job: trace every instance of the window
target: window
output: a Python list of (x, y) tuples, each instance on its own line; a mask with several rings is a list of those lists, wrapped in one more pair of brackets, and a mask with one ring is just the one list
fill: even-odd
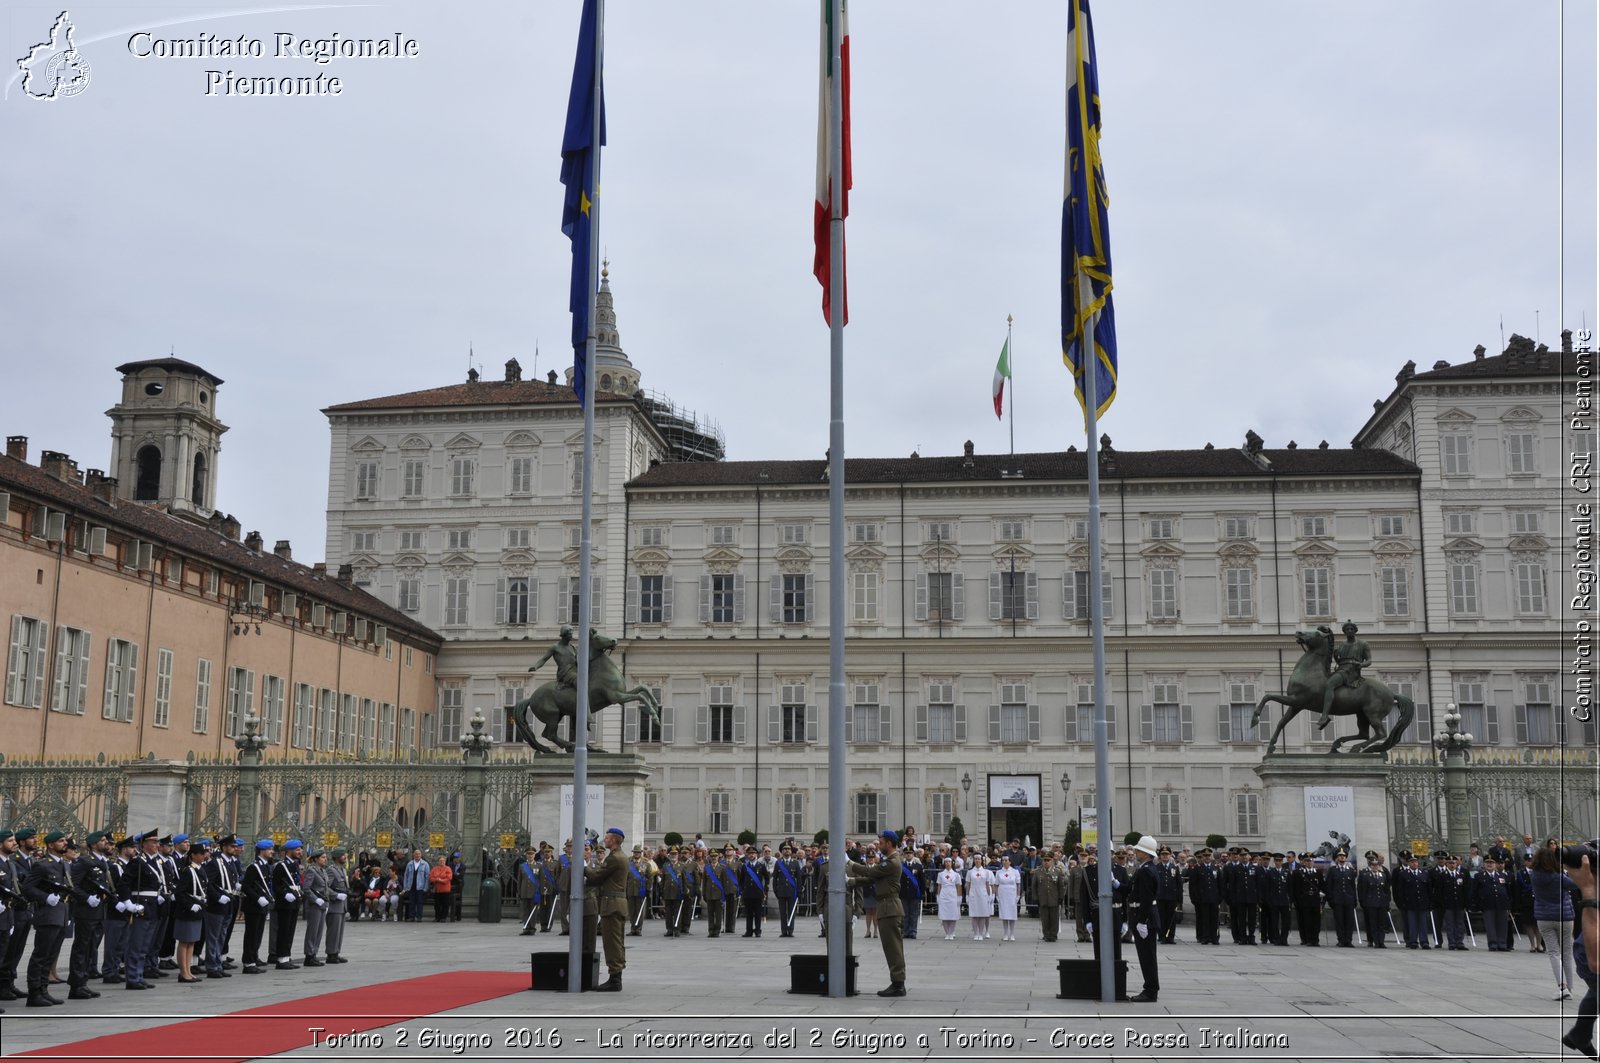
[(531, 540), (531, 528), (509, 528), (504, 530), (504, 549), (509, 550), (520, 549), (525, 550), (530, 548)]
[(1259, 794), (1252, 792), (1243, 792), (1235, 795), (1236, 833), (1245, 836), (1256, 836), (1260, 834), (1259, 825)]
[(644, 793), (644, 831), (648, 834), (658, 833), (660, 820), (659, 807), (659, 791), (647, 789)]
[(401, 726), (398, 738), (399, 748), (405, 749), (414, 748), (418, 737), (415, 732), (415, 710), (410, 708), (403, 708), (401, 714)]
[(419, 748), (426, 749), (437, 748), (437, 721), (432, 713), (422, 713), (419, 735)]
[(1173, 568), (1153, 568), (1148, 571), (1150, 591), (1150, 620), (1176, 620), (1179, 615), (1177, 595), (1177, 570)]
[(460, 741), (464, 720), (464, 701), (465, 687), (459, 684), (441, 684), (439, 701), (438, 744), (445, 746), (454, 746)]
[(953, 745), (957, 742), (955, 725), (954, 682), (929, 682), (928, 689), (928, 724), (927, 741), (933, 745)]
[(81, 715), (85, 712), (91, 637), (88, 632), (64, 626), (57, 629), (57, 654), (51, 702), (51, 710)]
[(532, 457), (521, 456), (511, 458), (509, 465), (509, 490), (511, 494), (522, 495), (531, 494), (533, 489), (533, 479), (534, 461)]
[[(635, 707), (637, 714), (637, 742), (643, 744), (660, 744), (662, 740), (662, 723), (656, 716), (651, 714), (646, 705), (640, 704)], [(660, 699), (659, 689), (652, 689), (652, 693), (656, 696), (658, 703)]]
[(1012, 570), (991, 573), (990, 619), (1001, 620), (1032, 619), (1037, 617), (1037, 578), (1035, 573)]
[(1443, 474), (1449, 476), (1466, 476), (1471, 474), (1471, 436), (1464, 432), (1447, 432), (1440, 436)]
[(1225, 716), (1219, 723), (1219, 742), (1257, 743), (1263, 739), (1263, 730), (1253, 722), (1256, 702), (1255, 683), (1239, 680), (1230, 680), (1226, 685), (1230, 702), (1224, 708)]
[[(561, 577), (561, 595), (558, 599), (558, 623), (570, 623), (577, 627), (579, 623), (581, 601), (579, 575)], [(592, 573), (590, 595), (590, 625), (596, 627), (603, 624), (604, 578)], [(706, 621), (706, 583), (707, 577), (702, 577), (702, 620)], [(742, 598), (742, 582), (740, 589)]]
[(367, 757), (372, 756), (376, 734), (376, 702), (372, 699), (363, 698), (361, 701), (357, 751), (360, 756)]
[(378, 497), (379, 479), (379, 463), (375, 461), (362, 461), (357, 463), (356, 470), (356, 498), (360, 500), (370, 500)]
[(667, 623), (669, 619), (666, 595), (666, 586), (669, 578), (662, 575), (640, 575), (638, 579), (638, 601), (637, 622), (641, 624), (660, 624)]
[(924, 541), (932, 543), (955, 543), (955, 524), (950, 521), (937, 521), (924, 524)]
[(1253, 584), (1253, 571), (1247, 568), (1225, 568), (1223, 572), (1225, 592), (1225, 618), (1231, 620), (1245, 620), (1252, 619), (1254, 615)]
[(1328, 537), (1328, 521), (1325, 515), (1311, 515), (1301, 517), (1301, 538), (1317, 538)]
[(998, 541), (1007, 542), (1018, 542), (1026, 539), (1026, 522), (1021, 520), (1002, 520), (997, 523), (995, 536)]
[[(807, 742), (806, 705), (802, 702), (786, 700), (779, 707), (779, 725), (780, 729), (779, 740), (784, 744), (800, 744)], [(793, 688), (785, 687), (786, 695)]]
[(707, 741), (716, 744), (732, 744), (735, 740), (733, 690), (731, 683), (721, 683), (708, 686), (708, 724)]
[(1562, 728), (1558, 727), (1554, 705), (1551, 697), (1552, 685), (1547, 677), (1526, 677), (1521, 681), (1526, 703), (1516, 708), (1518, 739), (1519, 744), (1536, 745), (1553, 745), (1563, 740)]
[(1156, 743), (1177, 744), (1183, 740), (1178, 685), (1171, 682), (1157, 682), (1152, 685), (1152, 717), (1151, 740)]
[(473, 458), (467, 457), (453, 457), (451, 461), (451, 495), (459, 497), (464, 496), (470, 496), (474, 493), (476, 464)]
[(406, 459), (402, 465), (402, 497), (409, 498), (420, 498), (424, 492), (425, 470), (425, 461), (421, 459)]
[(867, 792), (855, 794), (854, 803), (854, 833), (875, 836), (881, 833), (884, 810), (881, 794)]
[(736, 574), (714, 574), (709, 577), (709, 622), (715, 624), (734, 624), (740, 619), (738, 605), (739, 592), (742, 588), (742, 579)]
[(714, 546), (736, 546), (737, 542), (735, 525), (712, 525), (709, 530), (710, 543)]
[(957, 619), (954, 600), (955, 574), (947, 572), (933, 572), (925, 574), (926, 598), (926, 620), (945, 621)]
[(284, 707), (284, 680), (276, 676), (268, 675), (263, 677), (261, 701), (261, 734), (270, 744), (278, 744), (282, 739)]
[(377, 530), (356, 530), (351, 533), (351, 549), (353, 553), (372, 553), (377, 551)]
[(317, 729), (317, 748), (324, 751), (331, 751), (334, 747), (336, 732), (336, 693), (330, 689), (322, 688), (319, 693)]
[(937, 839), (944, 839), (948, 834), (951, 822), (955, 814), (955, 793), (951, 791), (934, 791), (929, 795), (930, 803), (929, 815), (930, 833)]
[(1229, 540), (1247, 540), (1253, 538), (1252, 527), (1253, 523), (1250, 517), (1224, 517), (1222, 524), (1222, 538)]
[[(1089, 592), (1090, 575), (1086, 570), (1076, 570), (1070, 573), (1071, 593), (1065, 604), (1066, 619), (1090, 620), (1091, 601)], [(1110, 572), (1102, 571), (1100, 578), (1100, 589), (1102, 618), (1110, 617), (1113, 612), (1112, 576)]]
[(455, 551), (470, 551), (473, 547), (473, 533), (471, 529), (451, 529), (446, 532), (447, 549)]
[(781, 542), (785, 545), (806, 545), (809, 541), (810, 526), (802, 523), (790, 523), (781, 525)]
[(137, 676), (138, 647), (129, 641), (111, 638), (108, 642), (105, 689), (102, 714), (103, 718), (127, 722), (133, 719), (135, 694), (138, 689)]
[(853, 685), (853, 700), (850, 711), (848, 739), (857, 744), (876, 744), (889, 741), (889, 725), (887, 707), (880, 705), (880, 685), (875, 682), (858, 682)]
[(1475, 514), (1471, 512), (1458, 511), (1444, 513), (1447, 534), (1455, 536), (1471, 535), (1475, 533)]
[(1514, 563), (1514, 576), (1516, 583), (1518, 612), (1522, 614), (1543, 614), (1547, 609), (1545, 571), (1542, 561), (1524, 560)]
[(1476, 559), (1468, 557), (1460, 557), (1449, 560), (1450, 607), (1452, 615), (1476, 615), (1480, 610)]
[(1330, 569), (1322, 567), (1315, 567), (1302, 570), (1302, 582), (1304, 615), (1310, 617), (1328, 617), (1332, 615)]
[(445, 580), (446, 595), (444, 625), (464, 625), (468, 623), (468, 613), (470, 580), (464, 577), (450, 577)]
[(809, 622), (810, 617), (810, 595), (811, 577), (803, 573), (786, 573), (781, 576), (782, 596), (780, 622), (787, 624), (797, 624)]
[(1404, 565), (1388, 565), (1380, 568), (1379, 573), (1381, 589), (1381, 615), (1385, 617), (1400, 617), (1409, 615), (1409, 571)]
[(665, 529), (660, 526), (647, 526), (639, 528), (638, 546), (648, 548), (663, 548), (665, 539)]
[(1405, 519), (1403, 515), (1378, 515), (1377, 520), (1377, 535), (1381, 537), (1400, 537), (1405, 535)]
[[(1415, 719), (1401, 740), (1424, 746), (1431, 745), (1430, 707), (1425, 703), (1416, 703), (1415, 708)], [(1416, 700), (1417, 677), (1413, 674), (1403, 675), (1384, 675), (1383, 680), (1397, 697), (1402, 696)], [(1390, 710), (1384, 725), (1390, 734), (1398, 724), (1400, 711), (1398, 704)]]
[(1482, 676), (1471, 675), (1456, 677), (1455, 688), (1458, 712), (1462, 715), (1461, 730), (1474, 736), (1475, 743), (1485, 743), (1494, 744), (1498, 742), (1498, 720), (1491, 722), (1489, 707), (1485, 699), (1486, 684)]
[(1537, 473), (1537, 435), (1531, 431), (1517, 431), (1509, 433), (1506, 438), (1508, 463), (1507, 470), (1512, 475), (1529, 475)]
[(1080, 518), (1068, 521), (1068, 526), (1070, 537), (1073, 541), (1086, 541), (1089, 536), (1089, 520)]
[(1171, 517), (1153, 517), (1148, 520), (1148, 538), (1152, 540), (1171, 540), (1175, 538), (1175, 520)]
[(389, 754), (395, 750), (395, 705), (386, 702), (381, 705), (378, 744), (378, 753)]
[(200, 657), (197, 661), (195, 704), (192, 730), (198, 734), (207, 733), (209, 728), (209, 711), (211, 698), (212, 676), (212, 661)]
[(229, 738), (239, 737), (243, 732), (243, 720), (252, 713), (254, 692), (254, 672), (238, 667), (229, 667), (228, 672), (225, 708), (224, 735)]
[(1001, 744), (1025, 744), (1029, 739), (1029, 716), (1026, 683), (1014, 680), (1000, 682), (998, 737)]
[(1512, 534), (1525, 535), (1540, 535), (1542, 530), (1541, 514), (1537, 511), (1512, 511), (1509, 515)]
[(781, 830), (786, 835), (798, 835), (804, 832), (804, 792), (787, 791), (781, 794)]
[[(39, 708), (42, 702), (47, 632), (48, 625), (44, 621), (16, 614), (12, 621), (5, 696), (6, 702), (24, 707)], [(108, 713), (106, 718), (118, 718)]]
[(726, 835), (731, 829), (731, 793), (724, 791), (719, 791), (708, 794), (709, 802), (709, 830), (714, 835)]
[(164, 648), (158, 650), (153, 726), (163, 728), (170, 727), (172, 693), (173, 651)]
[(525, 577), (510, 577), (502, 581), (504, 598), (501, 609), (502, 621), (506, 625), (522, 626), (530, 623), (530, 580)]
[(419, 577), (407, 576), (400, 578), (397, 582), (397, 608), (404, 612), (413, 613), (420, 610), (420, 589), (421, 581)]
[[(1086, 743), (1095, 743), (1096, 711), (1092, 686), (1088, 684), (1079, 684), (1079, 698), (1075, 706), (1069, 706), (1069, 710), (1076, 709), (1069, 717), (1071, 724), (1068, 728), (1068, 740)], [(1116, 727), (1115, 706), (1107, 703), (1106, 708), (1108, 741), (1116, 741)]]
[(874, 522), (856, 522), (851, 529), (851, 538), (853, 542), (861, 544), (872, 543), (878, 543), (881, 539), (881, 530), (880, 525)]
[(401, 530), (398, 536), (399, 550), (404, 551), (424, 551), (426, 547), (426, 532), (422, 530)]
[(1180, 795), (1175, 792), (1162, 792), (1157, 794), (1158, 828), (1162, 837), (1170, 837), (1181, 833)]
[(874, 571), (852, 573), (852, 620), (857, 623), (876, 623), (879, 618), (879, 574)]
[(313, 689), (309, 684), (297, 683), (295, 689), (290, 743), (293, 748), (308, 749), (313, 745), (315, 724), (314, 713), (314, 696)]

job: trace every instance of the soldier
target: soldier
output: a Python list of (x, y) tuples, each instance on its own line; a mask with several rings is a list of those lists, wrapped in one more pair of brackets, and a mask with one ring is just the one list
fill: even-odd
[(669, 853), (666, 859), (659, 862), (662, 873), (662, 892), (664, 907), (665, 937), (671, 938), (680, 936), (680, 926), (686, 926), (687, 914), (684, 910), (689, 900), (682, 876), (672, 855)]
[(0, 1000), (22, 1000), (25, 994), (16, 986), (16, 976), (32, 924), (34, 914), (32, 906), (22, 893), (22, 886), (33, 864), (33, 854), (36, 848), (36, 831), (28, 826), (17, 829), (10, 838), (11, 846), (8, 851), (10, 887), (14, 891), (14, 899), (6, 901), (12, 916), (11, 931), (0, 960)]
[(184, 859), (174, 884), (174, 897), (170, 904), (173, 914), (172, 918), (179, 982), (191, 984), (200, 981), (193, 973), (193, 961), (196, 946), (203, 940), (203, 920), (207, 899), (207, 889), (201, 864), (209, 857), (209, 842), (204, 839), (197, 839), (183, 848)]
[[(757, 858), (756, 849), (752, 846), (746, 850), (744, 861), (739, 871), (739, 895), (744, 908), (746, 927), (744, 937), (761, 937), (761, 927), (770, 881), (770, 872)], [(897, 880), (896, 891), (899, 885)]]
[(1357, 903), (1357, 873), (1348, 863), (1348, 854), (1341, 850), (1335, 855), (1335, 865), (1328, 869), (1323, 881), (1323, 893), (1327, 898), (1333, 915), (1338, 947), (1353, 947), (1353, 935), (1356, 929), (1355, 910)]
[(1290, 882), (1288, 873), (1284, 866), (1284, 853), (1272, 853), (1271, 858), (1272, 864), (1262, 870), (1262, 939), (1276, 946), (1288, 946), (1289, 916), (1291, 904)]
[(525, 851), (523, 858), (519, 863), (517, 879), (518, 885), (518, 896), (521, 903), (522, 924), (521, 935), (526, 936), (535, 934), (538, 928), (535, 924), (541, 901), (541, 889), (537, 866), (537, 848), (530, 846)]
[(730, 844), (724, 851), (720, 871), (726, 896), (723, 913), (724, 924), (723, 932), (729, 935), (734, 934), (740, 909), (739, 900), (741, 887), (740, 874), (741, 862), (735, 849)]
[(541, 896), (538, 923), (547, 933), (553, 928), (559, 892), (559, 869), (550, 846), (548, 842), (542, 843), (537, 873), (539, 879)]
[(850, 861), (846, 865), (847, 876), (859, 878), (875, 892), (877, 903), (877, 922), (891, 981), (889, 986), (879, 991), (878, 996), (901, 997), (906, 995), (906, 971), (902, 936), (903, 914), (899, 892), (902, 875), (902, 866), (898, 849), (900, 836), (890, 829), (880, 835), (878, 846), (882, 859), (872, 865)]
[[(219, 979), (231, 977), (224, 969), (224, 943), (227, 925), (231, 923), (235, 915), (238, 886), (230, 858), (220, 853), (200, 867), (204, 891), (203, 909), (201, 916), (203, 939), (205, 944), (204, 963), (207, 979)], [(232, 839), (226, 836), (220, 840), (224, 849)]]
[(307, 967), (324, 966), (324, 961), (317, 957), (322, 947), (326, 924), (326, 916), (331, 894), (326, 873), (326, 851), (314, 850), (309, 854), (302, 878), (302, 895), (304, 900), (305, 930), (303, 941), (303, 965)]
[(724, 906), (736, 903), (736, 895), (730, 895), (723, 885), (720, 866), (721, 860), (720, 854), (714, 859), (709, 855), (708, 850), (696, 849), (694, 855), (693, 873), (696, 877), (699, 895), (704, 897), (709, 939), (720, 936), (724, 913)]
[(1341, 627), (1347, 641), (1334, 647), (1333, 656), (1335, 669), (1326, 682), (1322, 712), (1316, 727), (1320, 730), (1326, 728), (1330, 721), (1331, 708), (1338, 688), (1342, 686), (1358, 687), (1362, 680), (1362, 669), (1372, 663), (1371, 649), (1366, 642), (1357, 638), (1358, 626), (1352, 621), (1348, 621)]
[(1132, 1002), (1157, 1002), (1160, 987), (1157, 942), (1160, 932), (1158, 898), (1160, 887), (1160, 876), (1153, 861), (1158, 853), (1157, 842), (1147, 835), (1140, 837), (1134, 848), (1137, 865), (1131, 877), (1129, 911), (1129, 917), (1134, 933), (1133, 940), (1144, 984), (1141, 993), (1131, 998)]
[(157, 911), (162, 893), (163, 877), (159, 867), (159, 831), (151, 830), (137, 837), (139, 852), (130, 862), (120, 884), (118, 909), (131, 918), (126, 945), (125, 966), (125, 988), (129, 990), (143, 990), (151, 988), (145, 976), (162, 977), (159, 971), (147, 969), (150, 943), (157, 929)]
[[(1103, 932), (1112, 943), (1114, 960), (1120, 959), (1120, 930), (1115, 924), (1116, 898), (1118, 893), (1124, 889), (1124, 884), (1115, 867), (1109, 872), (1112, 876), (1112, 911), (1105, 913), (1106, 918), (1102, 920), (1099, 905), (1099, 876), (1102, 868), (1097, 859), (1096, 846), (1089, 846), (1081, 882), (1080, 904), (1085, 913), (1085, 925), (1092, 941), (1095, 958), (1099, 961), (1101, 941)], [(1104, 926), (1109, 921), (1112, 925)]]
[(1509, 878), (1496, 858), (1492, 855), (1484, 857), (1483, 871), (1472, 881), (1474, 897), (1484, 916), (1489, 952), (1508, 952), (1513, 951), (1507, 940), (1508, 923), (1507, 918), (1510, 905)]
[(121, 984), (126, 981), (123, 973), (131, 916), (117, 903), (121, 893), (122, 880), (137, 849), (137, 840), (130, 836), (115, 842), (116, 858), (109, 862), (107, 880), (110, 892), (105, 902), (114, 909), (105, 917), (104, 938), (104, 954), (100, 971), (102, 984)]
[(1175, 944), (1176, 914), (1183, 897), (1183, 869), (1175, 862), (1171, 849), (1163, 846), (1155, 869), (1159, 879), (1157, 901), (1160, 918), (1160, 943)]
[(71, 891), (64, 857), (68, 840), (64, 832), (52, 831), (44, 837), (45, 853), (33, 861), (22, 883), (22, 893), (33, 907), (34, 946), (27, 969), (27, 1007), (47, 1007), (64, 1003), (48, 993), (49, 975), (56, 964), (66, 927)]
[(268, 922), (268, 913), (272, 905), (273, 893), (271, 881), (274, 844), (270, 839), (260, 839), (255, 844), (256, 857), (243, 874), (241, 904), (244, 915), (245, 927), (242, 971), (246, 974), (260, 974), (266, 969), (260, 958), (260, 948)]
[[(900, 892), (904, 917), (903, 941), (916, 939), (921, 914), (923, 893), (921, 880), (923, 867), (922, 862), (914, 850), (905, 849), (902, 853), (902, 878)], [(775, 877), (773, 884), (775, 893), (778, 883)], [(783, 904), (780, 899), (780, 911)]]
[(642, 936), (642, 922), (648, 903), (648, 897), (651, 880), (656, 873), (653, 863), (646, 854), (642, 846), (636, 845), (633, 850), (633, 858), (629, 866), (630, 882), (628, 892), (629, 916), (629, 936)]
[(800, 861), (795, 858), (792, 846), (786, 843), (781, 848), (779, 857), (773, 866), (772, 891), (777, 900), (780, 925), (780, 937), (793, 937), (796, 913), (798, 909), (802, 866)]
[(596, 987), (597, 991), (614, 992), (622, 989), (622, 972), (626, 967), (624, 937), (628, 921), (627, 886), (629, 879), (628, 864), (621, 851), (625, 833), (618, 827), (610, 827), (604, 837), (605, 858), (598, 867), (586, 868), (584, 875), (586, 884), (595, 886), (598, 896), (598, 916), (603, 926), (603, 945), (609, 977), (606, 982)]
[(69, 999), (91, 999), (101, 995), (88, 987), (88, 980), (96, 974), (98, 952), (103, 937), (109, 900), (114, 896), (106, 857), (111, 849), (111, 840), (103, 831), (88, 834), (86, 851), (67, 869), (72, 891), (72, 917), (75, 930), (69, 961)]
[(347, 851), (341, 848), (333, 850), (331, 857), (332, 861), (324, 869), (329, 892), (326, 927), (326, 963), (339, 964), (349, 962), (342, 954), (342, 945), (346, 921), (348, 917), (351, 886), (346, 865)]
[(1466, 929), (1465, 908), (1467, 884), (1459, 868), (1459, 858), (1445, 853), (1430, 880), (1431, 899), (1438, 922), (1436, 941), (1448, 936), (1448, 946), (1451, 951), (1465, 951), (1467, 947), (1465, 943)]
[(272, 907), (277, 916), (273, 953), (276, 957), (275, 968), (279, 970), (296, 970), (301, 966), (292, 961), (296, 923), (300, 909), (300, 855), (305, 847), (298, 838), (291, 838), (285, 844), (283, 858), (272, 866), (271, 881)]
[(1054, 942), (1058, 939), (1060, 924), (1060, 909), (1068, 887), (1067, 873), (1058, 865), (1054, 852), (1046, 852), (1041, 865), (1032, 872), (1033, 891), (1038, 903), (1042, 939), (1046, 942)]
[(1323, 871), (1315, 864), (1313, 854), (1308, 851), (1302, 853), (1290, 875), (1290, 891), (1295, 910), (1298, 931), (1301, 945), (1320, 948), (1320, 934), (1322, 919), (1323, 889)]
[(1388, 871), (1383, 867), (1377, 852), (1367, 851), (1367, 867), (1358, 873), (1357, 891), (1358, 901), (1363, 913), (1368, 947), (1386, 948), (1384, 935), (1392, 896), (1392, 887)]
[[(180, 855), (188, 853), (187, 834), (181, 833), (175, 836), (167, 836), (160, 839), (159, 846), (160, 867), (163, 877), (163, 896), (157, 912), (158, 928), (152, 942), (147, 967), (160, 971), (176, 971), (173, 901), (176, 897)], [(187, 864), (186, 854), (182, 863)]]
[[(238, 855), (244, 841), (235, 834), (230, 834), (218, 840), (219, 853), (213, 860), (226, 866), (228, 880), (232, 888), (228, 909), (223, 920), (222, 936), (219, 952), (222, 970), (233, 970), (237, 965), (230, 955), (231, 938), (237, 915), (240, 910), (240, 891), (244, 870)], [(209, 940), (206, 947), (208, 958), (212, 950)]]
[(1408, 854), (1405, 866), (1396, 872), (1393, 885), (1393, 893), (1396, 904), (1401, 912), (1404, 925), (1404, 938), (1408, 949), (1431, 949), (1429, 924), (1431, 899), (1427, 874), (1420, 866), (1417, 854)]

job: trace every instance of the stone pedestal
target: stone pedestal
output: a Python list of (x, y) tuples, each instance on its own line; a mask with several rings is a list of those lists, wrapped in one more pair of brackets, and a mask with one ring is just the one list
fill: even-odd
[(127, 828), (130, 833), (140, 833), (158, 828), (164, 835), (188, 831), (186, 790), (187, 766), (181, 762), (141, 761), (126, 765), (123, 769), (127, 788)]
[(1271, 754), (1254, 769), (1263, 784), (1264, 794), (1262, 813), (1266, 847), (1272, 851), (1314, 851), (1327, 836), (1307, 838), (1307, 788), (1350, 787), (1353, 797), (1354, 819), (1352, 864), (1362, 864), (1359, 854), (1374, 849), (1392, 860), (1388, 792), (1388, 766), (1384, 754), (1323, 754)]
[[(588, 756), (587, 783), (592, 786), (605, 786), (603, 821), (587, 823), (588, 829), (601, 833), (614, 825), (626, 832), (626, 851), (643, 838), (645, 784), (652, 771), (642, 756), (631, 754), (592, 754)], [(538, 784), (530, 803), (528, 826), (532, 842), (549, 841), (559, 849), (566, 839), (554, 836), (560, 832), (561, 814), (560, 795), (562, 786), (573, 784), (573, 760), (570, 756), (538, 758), (526, 769)]]

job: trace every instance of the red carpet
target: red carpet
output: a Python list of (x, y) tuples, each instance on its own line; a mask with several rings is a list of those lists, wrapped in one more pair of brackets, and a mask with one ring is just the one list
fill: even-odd
[(104, 1036), (19, 1054), (18, 1058), (50, 1060), (54, 1063), (100, 1063), (129, 1059), (169, 1059), (176, 1055), (209, 1063), (241, 1063), (312, 1046), (311, 1027), (326, 1027), (326, 1035), (365, 1031), (428, 1016), (528, 989), (529, 979), (527, 972), (462, 971), (419, 977), (307, 997), (236, 1012)]

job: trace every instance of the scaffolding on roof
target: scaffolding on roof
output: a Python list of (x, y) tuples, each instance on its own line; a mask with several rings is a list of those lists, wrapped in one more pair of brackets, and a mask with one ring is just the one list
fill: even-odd
[(719, 425), (713, 420), (677, 404), (664, 394), (656, 391), (641, 390), (637, 397), (642, 409), (665, 438), (668, 450), (661, 460), (668, 462), (712, 462), (725, 460), (725, 438)]

